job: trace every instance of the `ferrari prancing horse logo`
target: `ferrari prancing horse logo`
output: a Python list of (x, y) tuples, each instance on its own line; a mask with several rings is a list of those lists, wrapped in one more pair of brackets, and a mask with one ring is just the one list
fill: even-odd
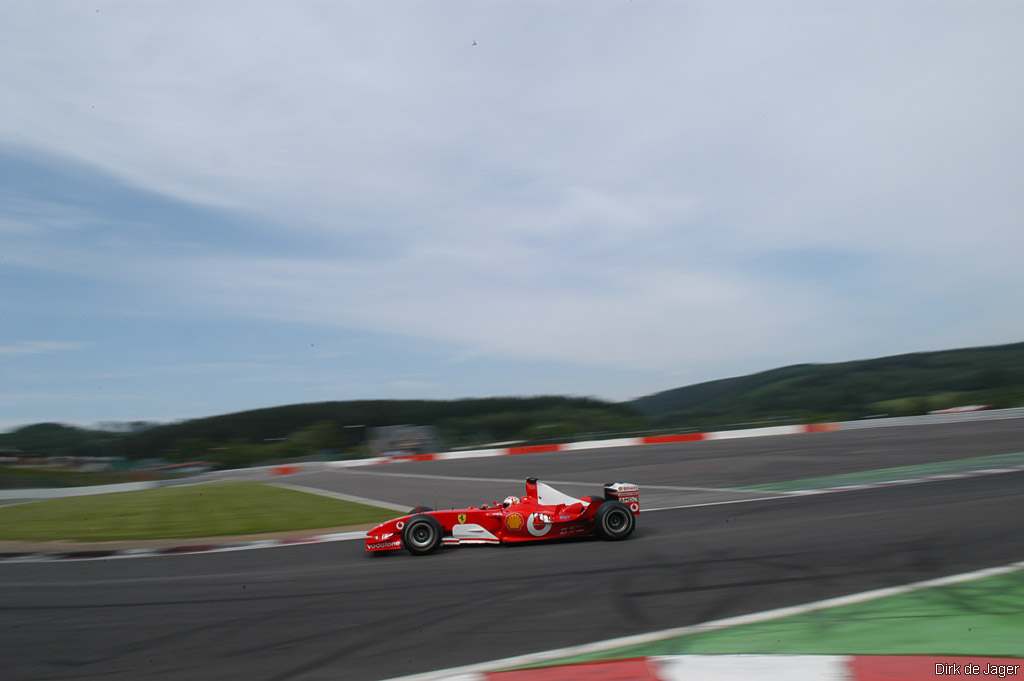
[(467, 519), (467, 515), (464, 513), (459, 513), (457, 517), (458, 521), (461, 525), (465, 523)]

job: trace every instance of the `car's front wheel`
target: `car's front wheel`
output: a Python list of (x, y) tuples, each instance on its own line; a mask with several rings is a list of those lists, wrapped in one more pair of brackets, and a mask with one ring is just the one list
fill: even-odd
[(621, 502), (615, 501), (606, 501), (600, 505), (595, 513), (596, 533), (604, 540), (622, 540), (627, 538), (635, 528), (635, 518), (631, 510)]
[(422, 514), (414, 516), (407, 521), (402, 531), (402, 544), (411, 554), (420, 555), (431, 553), (439, 547), (442, 541), (442, 528), (438, 520), (431, 516)]

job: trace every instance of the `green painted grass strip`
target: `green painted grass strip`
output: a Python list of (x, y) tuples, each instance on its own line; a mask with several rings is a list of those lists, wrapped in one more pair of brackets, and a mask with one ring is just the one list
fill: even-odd
[(759, 491), (797, 491), (830, 488), (919, 478), (934, 475), (949, 474), (1011, 466), (1024, 465), (1024, 453), (1011, 453), (925, 464), (878, 469), (860, 472), (741, 487), (736, 489)]
[(222, 536), (288, 531), (373, 523), (394, 517), (394, 511), (251, 482), (228, 483), (159, 488), (150, 490), (59, 499), (0, 508), (0, 539), (29, 541), (74, 540), (83, 542)]

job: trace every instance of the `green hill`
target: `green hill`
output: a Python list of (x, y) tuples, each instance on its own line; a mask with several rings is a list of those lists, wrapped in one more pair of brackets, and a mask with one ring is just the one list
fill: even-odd
[(1024, 406), (1024, 343), (1009, 345), (900, 355), (877, 359), (818, 365), (812, 364), (795, 365), (746, 376), (713, 381), (667, 391), (634, 400), (628, 404), (657, 425), (692, 423), (704, 426), (759, 420), (821, 421), (854, 419), (883, 414), (902, 416), (968, 404), (987, 404), (999, 407)]
[(643, 429), (647, 422), (627, 406), (588, 398), (555, 396), (467, 399), (450, 401), (392, 400), (328, 402), (279, 406), (162, 425), (138, 424), (130, 432), (113, 432), (76, 428), (55, 424), (37, 424), (0, 435), (0, 448), (15, 448), (49, 455), (122, 456), (131, 459), (159, 458), (175, 461), (205, 460), (234, 465), (312, 455), (319, 452), (329, 456), (365, 456), (366, 428), (406, 424), (435, 426), (443, 448), (480, 445), (491, 442), (551, 440), (604, 431), (618, 432)]
[(279, 406), (162, 425), (135, 423), (116, 431), (82, 429), (53, 423), (28, 426), (0, 436), (0, 447), (55, 456), (121, 456), (131, 459), (161, 458), (173, 461), (207, 460), (230, 466), (319, 454), (334, 457), (364, 456), (366, 428), (404, 424), (436, 426), (442, 448), (473, 447), (501, 441), (549, 442), (619, 433), (659, 430), (707, 430), (759, 423), (838, 421), (881, 415), (902, 416), (968, 404), (985, 404), (1001, 407), (1024, 406), (1024, 343), (1010, 345), (901, 355), (886, 358), (821, 365), (804, 364), (679, 388), (618, 404), (587, 398), (555, 396), (468, 399), (448, 401), (412, 400), (341, 401)]

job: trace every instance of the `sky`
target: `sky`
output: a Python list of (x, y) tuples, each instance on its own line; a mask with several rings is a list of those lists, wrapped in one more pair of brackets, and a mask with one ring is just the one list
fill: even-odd
[(578, 395), (620, 401), (690, 384), (801, 363), (821, 363), (1024, 341), (1024, 3), (1011, 1), (551, 0), (413, 2), (16, 0), (5, 3), (0, 29), (0, 431), (42, 421), (83, 425), (141, 420), (165, 422), (286, 404), (357, 399), (450, 399), (504, 395)]

